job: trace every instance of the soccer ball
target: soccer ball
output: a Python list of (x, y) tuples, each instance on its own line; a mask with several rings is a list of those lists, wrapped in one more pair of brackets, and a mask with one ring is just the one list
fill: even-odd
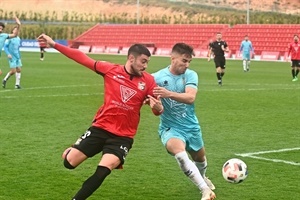
[(248, 173), (247, 169), (247, 165), (241, 160), (236, 158), (232, 158), (225, 162), (222, 168), (222, 174), (225, 180), (231, 183), (240, 183), (247, 178)]

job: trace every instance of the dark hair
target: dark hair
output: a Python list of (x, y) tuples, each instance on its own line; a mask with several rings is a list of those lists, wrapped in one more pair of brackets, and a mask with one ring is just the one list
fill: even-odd
[(131, 46), (128, 51), (128, 57), (131, 54), (135, 56), (136, 57), (140, 55), (145, 55), (149, 57), (151, 56), (151, 54), (147, 47), (143, 46), (145, 45), (139, 44), (135, 44)]
[(4, 27), (2, 28), (4, 29), (5, 28), (5, 24), (2, 22), (0, 22), (0, 26)]
[(184, 43), (177, 43), (173, 46), (172, 51), (172, 53), (177, 53), (181, 55), (185, 54), (191, 56), (191, 57), (195, 55), (193, 49), (194, 48), (189, 45)]

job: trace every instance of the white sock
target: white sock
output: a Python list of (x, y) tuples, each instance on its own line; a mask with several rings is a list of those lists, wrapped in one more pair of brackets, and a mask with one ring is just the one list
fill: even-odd
[(175, 159), (176, 159), (181, 169), (190, 180), (201, 190), (208, 188), (208, 187), (200, 173), (195, 163), (190, 160), (185, 150), (182, 152), (178, 153), (175, 155)]
[(243, 69), (246, 70), (246, 60), (243, 60)]
[(249, 69), (250, 65), (250, 61), (247, 61), (247, 69)]
[(16, 75), (16, 84), (14, 85), (20, 85), (21, 73), (17, 72), (16, 71), (15, 77)]
[(207, 167), (207, 161), (206, 160), (203, 162), (194, 162), (197, 167), (199, 171), (203, 178), (204, 176), (205, 178), (205, 175)]
[(10, 72), (8, 72), (4, 79), (6, 82), (8, 80), (11, 75), (10, 76)]

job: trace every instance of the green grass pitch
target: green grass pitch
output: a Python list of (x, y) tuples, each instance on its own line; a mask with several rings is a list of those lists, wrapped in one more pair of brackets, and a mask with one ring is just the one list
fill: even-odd
[[(207, 176), (211, 178), (217, 189), (215, 190), (218, 200), (244, 200), (283, 199), (296, 200), (300, 198), (299, 188), (300, 156), (299, 129), (300, 81), (292, 82), (290, 66), (285, 62), (264, 62), (252, 61), (250, 73), (243, 73), (241, 61), (228, 60), (222, 88), (217, 85), (214, 63), (202, 59), (194, 58), (189, 67), (199, 74), (199, 90), (195, 104), (197, 115), (201, 124), (208, 160)], [(10, 78), (5, 89), (0, 88), (0, 196), (0, 200), (69, 200), (81, 186), (82, 182), (93, 173), (98, 163), (100, 155), (88, 160), (73, 171), (69, 171), (63, 167), (61, 156), (63, 150), (72, 144), (90, 125), (92, 119), (103, 99), (103, 78), (58, 53), (46, 53), (44, 62), (39, 60), (39, 53), (22, 53), (23, 66), (21, 84), (23, 88), (19, 90), (14, 89), (15, 76)], [(163, 148), (157, 134), (158, 118), (153, 115), (148, 107), (143, 107), (141, 114), (141, 121), (134, 145), (128, 156), (123, 170), (116, 170), (106, 179), (101, 187), (88, 199), (123, 200), (183, 200), (200, 199), (200, 193), (179, 169), (175, 160)], [(221, 168), (224, 162), (233, 157), (241, 158), (248, 166), (249, 176), (243, 183), (235, 185), (226, 182), (222, 177)], [(154, 72), (169, 64), (170, 59), (165, 57), (152, 57), (147, 72)], [(126, 56), (102, 55), (89, 55), (94, 58), (124, 64), (126, 60)], [(256, 155), (267, 159), (260, 159), (235, 155), (274, 150), (274, 152)], [(6, 59), (2, 58), (3, 79), (8, 70)], [(287, 161), (293, 163), (274, 162), (278, 160)], [(289, 151), (279, 152), (281, 148)]]

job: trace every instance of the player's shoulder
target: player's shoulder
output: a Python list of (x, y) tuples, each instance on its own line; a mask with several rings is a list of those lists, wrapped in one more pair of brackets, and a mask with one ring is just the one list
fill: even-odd
[(190, 77), (198, 77), (198, 76), (197, 72), (191, 69), (187, 69), (185, 73), (185, 76)]

